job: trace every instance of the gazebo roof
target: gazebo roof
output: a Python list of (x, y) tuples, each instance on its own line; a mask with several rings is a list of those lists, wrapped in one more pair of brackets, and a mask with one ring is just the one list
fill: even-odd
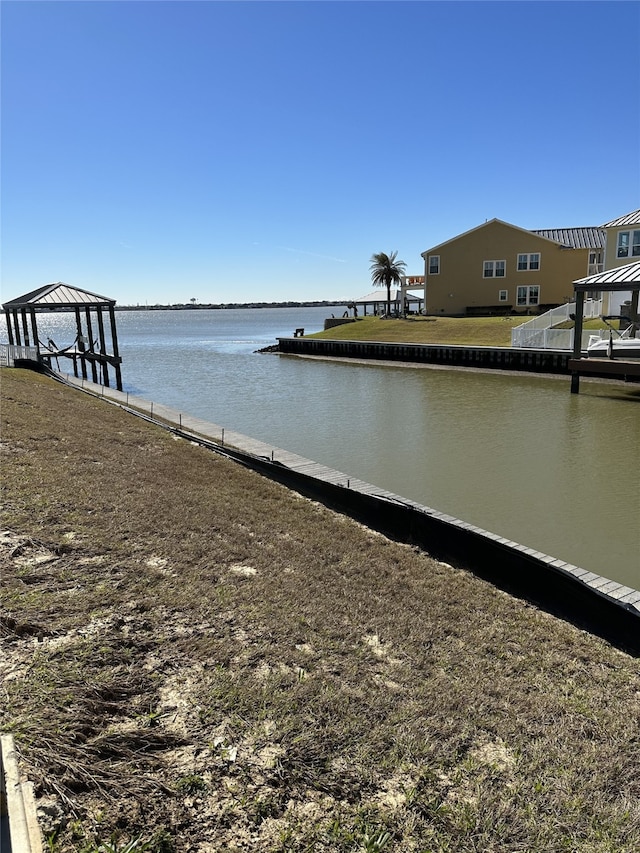
[(574, 281), (575, 292), (596, 290), (603, 291), (621, 291), (640, 290), (640, 260), (626, 265), (614, 268)]
[(42, 307), (51, 309), (81, 306), (115, 305), (115, 300), (88, 291), (62, 282), (56, 282), (39, 288), (24, 295), (8, 301), (3, 304), (4, 309), (29, 307), (34, 308)]

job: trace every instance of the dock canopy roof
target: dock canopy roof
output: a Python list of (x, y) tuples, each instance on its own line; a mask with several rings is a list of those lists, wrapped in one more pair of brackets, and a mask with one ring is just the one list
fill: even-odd
[(596, 291), (621, 291), (640, 290), (640, 260), (629, 264), (611, 269), (574, 281), (574, 288), (575, 292)]
[(3, 304), (3, 308), (8, 309), (28, 307), (33, 309), (40, 308), (47, 308), (51, 309), (81, 306), (115, 306), (115, 300), (70, 285), (63, 282), (58, 282), (46, 285), (24, 295), (11, 300)]
[[(352, 301), (358, 304), (374, 304), (387, 302), (387, 289), (374, 291)], [(402, 293), (401, 288), (397, 288), (391, 287), (390, 292), (390, 302), (399, 302), (402, 297)], [(419, 302), (424, 301), (423, 297), (418, 296), (407, 290), (406, 297), (409, 302)]]

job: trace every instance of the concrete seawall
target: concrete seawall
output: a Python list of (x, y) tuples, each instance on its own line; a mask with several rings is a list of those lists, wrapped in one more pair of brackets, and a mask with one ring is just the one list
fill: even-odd
[(470, 524), (284, 450), (155, 403), (71, 377), (66, 377), (67, 383), (120, 406), (131, 413), (153, 422), (190, 441), (194, 441), (292, 489), (399, 541), (418, 546), (435, 558), (472, 572), (497, 586), (608, 640), (633, 654), (640, 654), (640, 591), (499, 536)]
[(334, 340), (306, 337), (288, 338), (278, 338), (279, 351), (286, 354), (379, 360), (481, 368), (561, 374), (570, 374), (568, 363), (572, 353), (566, 351), (476, 346), (438, 345)]

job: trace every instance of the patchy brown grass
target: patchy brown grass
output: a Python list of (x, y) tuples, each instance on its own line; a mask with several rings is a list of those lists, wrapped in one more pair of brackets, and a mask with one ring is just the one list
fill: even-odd
[(96, 400), (31, 373), (14, 370), (2, 374), (2, 663), (2, 730), (13, 731), (25, 771), (36, 784), (42, 824), (54, 851), (95, 851), (102, 841), (140, 839), (136, 849), (167, 851), (560, 851), (625, 853), (637, 850), (640, 837), (640, 677), (637, 660), (475, 578), (376, 534), (237, 465)]

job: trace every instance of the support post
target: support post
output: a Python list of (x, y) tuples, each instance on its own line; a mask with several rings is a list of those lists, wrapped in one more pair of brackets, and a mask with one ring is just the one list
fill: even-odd
[[(580, 360), (582, 349), (582, 334), (584, 310), (584, 301), (585, 295), (583, 291), (578, 291), (576, 294), (576, 317), (574, 325), (573, 359)], [(578, 370), (573, 370), (571, 376), (571, 393), (578, 394), (579, 390), (580, 375)]]
[(35, 308), (31, 307), (29, 310), (31, 323), (32, 335), (33, 340), (32, 344), (36, 347), (38, 358), (40, 355), (40, 345), (37, 327), (36, 319)]
[(30, 346), (28, 326), (26, 314), (26, 308), (22, 307), (20, 310), (22, 322), (24, 346)]
[(7, 329), (9, 345), (15, 345), (11, 319), (14, 313), (10, 310), (6, 312), (5, 317)]
[(19, 313), (17, 308), (13, 310), (13, 319), (15, 335), (15, 345), (19, 347), (22, 343), (22, 340), (20, 330)]
[[(85, 315), (87, 330), (89, 351), (93, 354), (95, 354), (92, 325), (91, 320), (91, 311), (90, 306), (85, 306)], [(91, 357), (90, 362), (93, 382), (97, 385), (98, 381), (97, 368), (95, 359)]]
[(635, 289), (632, 293), (630, 312), (630, 320), (633, 325), (633, 328), (630, 333), (632, 337), (636, 337), (640, 326), (638, 313), (639, 305), (640, 290)]
[(75, 314), (77, 333), (77, 339), (76, 343), (79, 354), (82, 377), (82, 379), (87, 379), (86, 360), (83, 354), (84, 350), (84, 346), (81, 321), (80, 309), (76, 305), (75, 310)]
[(106, 356), (106, 345), (103, 319), (102, 314), (102, 307), (100, 304), (97, 308), (97, 318), (99, 334), (99, 342), (101, 359), (102, 375), (103, 384), (107, 387), (109, 387), (109, 383), (108, 362)]
[(117, 337), (115, 318), (115, 313), (113, 305), (109, 305), (109, 311), (111, 331), (113, 351), (115, 361), (116, 385), (118, 391), (122, 391), (122, 384), (120, 362)]

